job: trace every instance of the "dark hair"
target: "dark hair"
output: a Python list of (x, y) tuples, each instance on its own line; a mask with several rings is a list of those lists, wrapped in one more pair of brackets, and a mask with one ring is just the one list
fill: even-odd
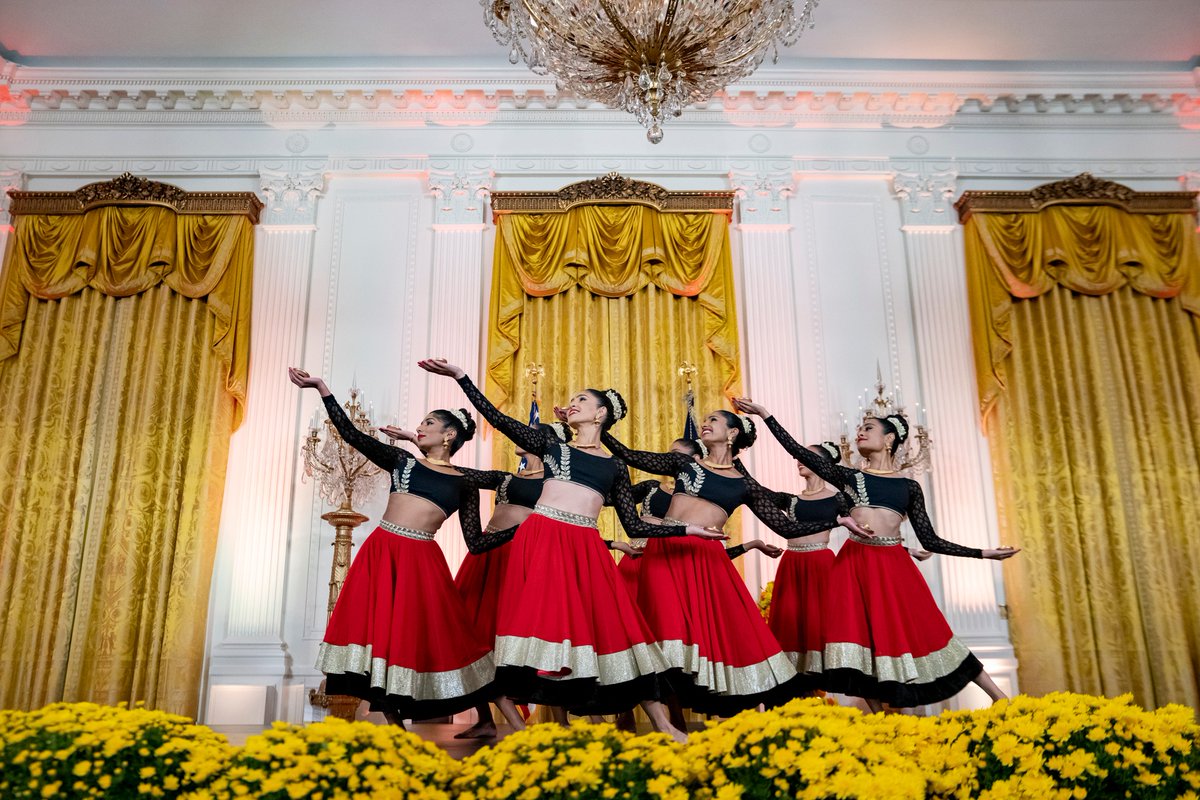
[(623, 397), (613, 389), (601, 390), (589, 388), (585, 390), (593, 395), (608, 412), (607, 418), (601, 427), (604, 432), (608, 430), (628, 413), (628, 407)]
[(700, 443), (696, 440), (685, 438), (680, 438), (673, 441), (672, 445), (680, 444), (686, 447), (690, 455), (695, 456), (703, 456), (704, 454)]
[(565, 443), (570, 442), (573, 437), (573, 432), (570, 427), (560, 422), (555, 422), (551, 423), (538, 423), (538, 428), (542, 431), (551, 430), (559, 441)]
[(815, 450), (820, 457), (828, 462), (836, 464), (841, 460), (841, 453), (840, 448), (836, 443), (829, 441), (818, 444), (808, 446), (810, 450)]
[[(743, 417), (726, 410), (720, 410), (716, 413), (722, 414), (729, 428), (738, 432), (732, 443), (732, 454), (737, 455), (740, 451), (752, 447), (757, 438), (756, 427), (753, 421), (748, 417)], [(746, 423), (744, 428), (742, 422)]]
[[(877, 418), (880, 423), (885, 435), (889, 433), (894, 434), (895, 438), (890, 449), (890, 454), (894, 456), (901, 445), (907, 440), (910, 427), (907, 419), (901, 414), (892, 414), (887, 418)], [(893, 418), (898, 419), (904, 427), (903, 432), (890, 420)]]
[(466, 421), (465, 425), (454, 412), (443, 409), (436, 409), (429, 414), (435, 417), (445, 425), (455, 429), (457, 433), (450, 445), (450, 454), (454, 455), (465, 443), (473, 438), (477, 425), (466, 409), (460, 407), (458, 411)]

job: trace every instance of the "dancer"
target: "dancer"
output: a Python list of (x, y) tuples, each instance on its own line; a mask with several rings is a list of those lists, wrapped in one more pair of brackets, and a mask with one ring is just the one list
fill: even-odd
[(596, 516), (607, 498), (631, 536), (727, 539), (719, 530), (696, 525), (650, 525), (637, 517), (625, 463), (601, 451), (599, 434), (625, 415), (625, 402), (615, 391), (587, 389), (575, 394), (567, 409), (568, 423), (576, 433), (572, 446), (500, 412), (459, 368), (441, 359), (426, 359), (418, 364), (431, 373), (454, 377), (472, 403), (491, 424), (528, 452), (541, 456), (550, 472), (535, 512), (518, 528), (500, 599), (496, 644), (498, 674), (513, 696), (586, 714), (620, 713), (639, 701), (657, 728), (682, 742), (687, 737), (670, 723), (659, 698), (661, 677), (669, 668), (637, 608), (622, 589), (616, 567), (596, 529)]
[(456, 510), (468, 545), (477, 548), (487, 545), (479, 523), (478, 491), (473, 479), (455, 468), (448, 459), (474, 434), (475, 424), (466, 411), (441, 409), (429, 412), (413, 436), (424, 459), (363, 433), (351, 422), (322, 379), (291, 367), (289, 379), (300, 388), (315, 388), (321, 395), (329, 418), (343, 440), (391, 476), (391, 493), (380, 526), (365, 540), (350, 568), (318, 652), (317, 668), (326, 674), (326, 692), (365, 698), (392, 723), (450, 715), (494, 698), (510, 724), (518, 731), (525, 726), (511, 701), (497, 696), (491, 643), (475, 635), (440, 548), (434, 541), (435, 530)]
[[(646, 618), (676, 674), (674, 684), (682, 704), (704, 713), (726, 715), (764, 703), (773, 704), (796, 694), (797, 671), (770, 632), (739, 574), (717, 546), (701, 541), (671, 539), (653, 543), (643, 555), (638, 593)], [(737, 469), (733, 458), (755, 442), (754, 426), (748, 419), (720, 409), (707, 416), (701, 428), (701, 439), (709, 454), (702, 461), (680, 452), (658, 453), (630, 449), (606, 432), (602, 440), (616, 456), (643, 471), (675, 477), (677, 483), (663, 524), (689, 524), (720, 528), (736, 508), (745, 503), (764, 523), (785, 537), (805, 536), (824, 528), (790, 519), (775, 506), (768, 491)]]
[(907, 517), (924, 549), (947, 555), (1004, 560), (1020, 552), (1013, 548), (985, 549), (967, 547), (938, 538), (927, 515), (920, 483), (898, 475), (895, 453), (908, 436), (909, 422), (900, 414), (865, 418), (857, 430), (856, 447), (869, 464), (862, 470), (837, 465), (797, 443), (765, 407), (745, 397), (734, 401), (742, 412), (760, 416), (787, 452), (823, 479), (847, 492), (854, 504), (852, 515), (862, 528), (872, 531), (876, 538), (866, 538), (853, 532), (839, 553), (830, 576), (823, 651), (823, 687), (827, 690), (865, 698), (877, 710), (882, 702), (898, 708), (936, 703), (953, 696), (973, 681), (995, 701), (1006, 697), (968, 648), (952, 634), (924, 579), (901, 546), (900, 524)]

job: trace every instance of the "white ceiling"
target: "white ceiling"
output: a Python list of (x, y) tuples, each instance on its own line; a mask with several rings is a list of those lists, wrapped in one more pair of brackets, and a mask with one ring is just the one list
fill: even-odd
[[(0, 0), (0, 54), (19, 63), (47, 65), (225, 65), (267, 63), (281, 65), (362, 64), (507, 66), (506, 52), (494, 43), (484, 25), (478, 0), (100, 0)], [(863, 67), (879, 67), (894, 62), (922, 62), (933, 68), (940, 62), (995, 62), (994, 67), (1057, 63), (1101, 69), (1146, 67), (1188, 69), (1200, 54), (1200, 0), (823, 0), (816, 13), (817, 26), (784, 55), (785, 66), (815, 66), (861, 60)]]

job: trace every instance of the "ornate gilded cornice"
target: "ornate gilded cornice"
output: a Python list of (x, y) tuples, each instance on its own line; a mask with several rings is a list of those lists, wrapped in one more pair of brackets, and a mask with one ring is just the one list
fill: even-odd
[(138, 177), (127, 172), (109, 181), (91, 183), (71, 192), (41, 192), (11, 191), (11, 212), (13, 216), (36, 214), (71, 215), (84, 213), (96, 207), (119, 205), (154, 205), (168, 207), (181, 214), (230, 215), (244, 215), (257, 225), (263, 204), (255, 194), (250, 192), (189, 192), (175, 186)]
[(518, 191), (492, 192), (493, 218), (510, 213), (561, 213), (582, 205), (615, 204), (640, 204), (670, 213), (685, 213), (708, 212), (732, 215), (735, 191), (670, 191), (658, 185), (625, 177), (616, 172), (611, 172), (601, 177), (571, 184), (557, 191), (538, 192)]
[(1167, 213), (1196, 213), (1197, 192), (1140, 192), (1115, 182), (1097, 178), (1087, 171), (1074, 177), (1042, 185), (1027, 191), (966, 191), (954, 204), (960, 222), (965, 222), (973, 212), (1003, 213), (1035, 213), (1052, 205), (1109, 205), (1118, 207), (1130, 213), (1156, 214)]

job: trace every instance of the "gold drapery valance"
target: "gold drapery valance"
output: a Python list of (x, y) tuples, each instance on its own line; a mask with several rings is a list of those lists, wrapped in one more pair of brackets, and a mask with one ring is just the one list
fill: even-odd
[[(246, 400), (249, 363), (249, 335), (252, 281), (252, 228), (262, 204), (250, 193), (206, 193), (194, 195), (169, 186), (126, 176), (114, 181), (87, 186), (74, 193), (14, 192), (12, 210), (16, 219), (12, 248), (0, 289), (0, 361), (17, 354), (30, 296), (41, 299), (61, 299), (89, 287), (111, 297), (128, 297), (162, 284), (186, 298), (207, 298), (208, 309), (217, 318), (211, 345), (227, 368), (226, 389), (236, 400), (235, 425), (240, 424)], [(56, 213), (37, 213), (52, 208)]]
[(968, 279), (980, 404), (985, 418), (1006, 385), (1005, 362), (1012, 350), (1012, 307), (1014, 300), (1039, 297), (1059, 286), (1090, 296), (1106, 295), (1124, 286), (1151, 297), (1180, 299), (1182, 307), (1200, 316), (1200, 260), (1195, 241), (1195, 192), (1141, 193), (1085, 175), (1028, 192), (967, 192), (956, 204), (964, 221), (967, 263), (972, 265)]
[(722, 389), (729, 390), (739, 382), (737, 334), (727, 217), (712, 213), (665, 213), (644, 205), (585, 205), (558, 214), (506, 214), (499, 218), (491, 312), (493, 333), (489, 347), (488, 374), (492, 386), (498, 390), (497, 403), (504, 403), (512, 396), (516, 378), (514, 357), (520, 345), (521, 319), (528, 297), (545, 298), (579, 287), (596, 296), (610, 298), (628, 297), (651, 285), (678, 297), (696, 297), (704, 315), (704, 345), (719, 359)]

